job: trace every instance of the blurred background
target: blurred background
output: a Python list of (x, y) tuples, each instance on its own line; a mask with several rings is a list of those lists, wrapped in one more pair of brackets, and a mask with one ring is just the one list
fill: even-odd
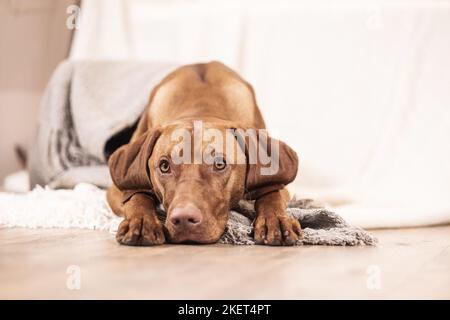
[(0, 181), (9, 173), (21, 168), (14, 151), (14, 145), (28, 146), (34, 131), (38, 110), (40, 98), (50, 77), (52, 72), (59, 62), (68, 57), (72, 41), (73, 31), (66, 27), (66, 10), (69, 5), (78, 3), (80, 1), (50, 0), (37, 0), (33, 1), (25, 0), (0, 0), (0, 158)]
[(371, 227), (409, 226), (446, 223), (450, 221), (450, 2), (446, 0), (352, 0), (342, 1), (320, 0), (227, 0), (88, 0), (80, 1), (58, 0), (0, 0), (0, 179), (21, 168), (13, 147), (19, 144), (27, 149), (32, 137), (41, 95), (54, 68), (64, 59), (91, 60), (134, 60), (175, 62), (179, 64), (219, 60), (232, 67), (254, 86), (259, 104), (272, 135), (288, 142), (298, 153), (301, 159), (300, 176), (290, 189), (301, 197), (310, 197), (335, 208), (352, 222)]

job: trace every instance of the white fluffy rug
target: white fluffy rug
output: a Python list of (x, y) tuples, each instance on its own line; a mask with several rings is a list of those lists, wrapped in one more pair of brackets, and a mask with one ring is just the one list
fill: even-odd
[[(114, 215), (107, 203), (105, 191), (91, 184), (80, 183), (73, 189), (67, 190), (61, 189), (55, 190), (48, 188), (37, 187), (33, 190), (26, 193), (0, 192), (0, 227), (53, 228), (75, 228), (99, 230), (104, 230), (115, 233), (122, 219)], [(368, 233), (361, 229), (348, 224), (340, 217), (334, 213), (321, 208), (309, 207), (308, 201), (301, 200), (297, 201), (292, 200), (288, 209), (288, 214), (299, 220), (303, 227), (304, 238), (298, 241), (297, 244), (331, 245), (376, 245), (376, 239)], [(251, 235), (253, 220), (237, 212), (231, 210), (226, 230), (219, 243), (253, 245), (254, 241)], [(160, 219), (164, 220), (165, 214), (159, 210)], [(251, 215), (251, 211), (246, 210), (248, 215)]]
[(114, 233), (122, 219), (114, 215), (107, 204), (105, 191), (100, 189), (95, 186), (90, 184), (80, 183), (74, 189), (66, 190), (53, 190), (48, 188), (36, 187), (34, 190), (27, 193), (12, 193), (0, 192), (0, 227), (54, 228), (79, 228), (86, 229), (107, 230)]

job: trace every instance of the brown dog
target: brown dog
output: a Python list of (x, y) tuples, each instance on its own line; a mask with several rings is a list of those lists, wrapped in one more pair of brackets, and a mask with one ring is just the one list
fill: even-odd
[[(109, 159), (109, 167), (114, 184), (108, 191), (108, 201), (115, 214), (124, 217), (116, 236), (118, 242), (128, 245), (151, 245), (162, 244), (167, 240), (174, 243), (185, 242), (210, 243), (216, 242), (224, 232), (230, 210), (242, 199), (255, 200), (256, 218), (254, 224), (254, 235), (256, 243), (272, 245), (293, 245), (301, 233), (299, 222), (286, 215), (287, 192), (284, 186), (296, 178), (298, 162), (295, 152), (285, 144), (269, 137), (264, 144), (257, 140), (257, 146), (277, 157), (277, 170), (270, 174), (262, 174), (261, 169), (268, 164), (249, 161), (251, 140), (241, 136), (242, 130), (266, 128), (256, 102), (252, 87), (231, 70), (219, 62), (212, 62), (181, 67), (166, 77), (152, 92), (149, 103), (129, 143), (116, 150)], [(195, 145), (196, 126), (199, 122), (202, 126), (200, 133), (204, 134), (209, 129), (213, 129), (227, 139), (232, 136), (231, 140), (240, 142), (238, 147), (225, 154), (201, 139), (199, 147)], [(156, 217), (156, 208), (160, 203), (166, 209), (167, 217), (164, 226)], [(194, 147), (191, 139), (180, 152), (180, 132), (184, 143), (185, 134), (194, 136)], [(210, 161), (195, 161), (198, 152), (211, 155)], [(239, 157), (238, 153), (245, 154), (244, 162), (230, 161)], [(174, 154), (188, 161), (181, 162), (174, 158)]]

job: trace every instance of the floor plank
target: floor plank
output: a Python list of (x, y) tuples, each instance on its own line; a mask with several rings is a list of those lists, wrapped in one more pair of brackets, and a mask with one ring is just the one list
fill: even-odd
[[(0, 229), (0, 299), (24, 298), (35, 299), (55, 298), (64, 299), (98, 298), (109, 299), (127, 298), (142, 299), (215, 299), (276, 299), (353, 298), (362, 299), (429, 298), (450, 299), (450, 226), (443, 227), (374, 231), (381, 243), (376, 247), (325, 247), (321, 246), (281, 247), (210, 245), (168, 245), (144, 248), (119, 246), (112, 235), (105, 232), (85, 230), (58, 230)], [(66, 272), (80, 270), (80, 289), (73, 288), (75, 274)]]

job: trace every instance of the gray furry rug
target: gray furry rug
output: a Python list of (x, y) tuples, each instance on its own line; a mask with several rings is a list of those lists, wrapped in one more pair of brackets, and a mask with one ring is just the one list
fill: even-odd
[[(377, 239), (365, 230), (350, 225), (338, 215), (326, 209), (315, 206), (312, 200), (308, 199), (296, 200), (294, 199), (290, 201), (287, 211), (293, 217), (299, 220), (303, 231), (303, 239), (298, 240), (297, 245), (318, 245), (341, 246), (348, 246), (367, 245), (372, 246), (377, 244)], [(253, 221), (255, 214), (253, 203), (249, 201), (241, 201), (238, 208), (230, 212), (230, 217), (224, 234), (218, 243), (238, 245), (255, 245), (252, 233), (253, 229), (252, 221)], [(163, 211), (159, 211), (159, 217), (164, 222), (166, 214)]]

